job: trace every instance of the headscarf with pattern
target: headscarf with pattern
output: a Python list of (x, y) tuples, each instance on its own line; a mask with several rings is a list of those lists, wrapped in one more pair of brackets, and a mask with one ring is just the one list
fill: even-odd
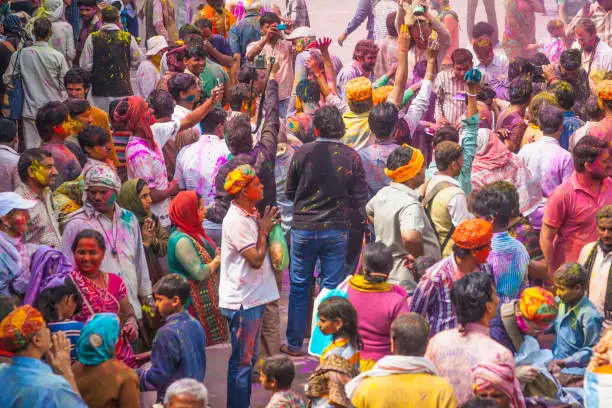
[(538, 286), (525, 289), (521, 294), (519, 301), (519, 309), (526, 320), (541, 323), (551, 323), (556, 318), (557, 312), (557, 307), (552, 293)]
[(7, 315), (0, 323), (0, 349), (6, 351), (13, 353), (17, 352), (26, 348), (32, 339), (43, 327), (45, 323), (42, 314), (36, 309), (29, 305), (25, 305), (16, 309)]
[[(136, 136), (141, 137), (149, 143), (153, 148), (155, 143), (151, 126), (155, 123), (155, 119), (153, 115), (150, 111), (146, 102), (141, 96), (129, 96), (121, 100), (115, 109), (114, 114), (114, 120), (125, 125), (126, 130), (135, 133)], [(120, 114), (119, 112), (127, 109), (124, 114)]]
[(115, 171), (109, 166), (105, 164), (96, 164), (88, 169), (84, 177), (85, 188), (87, 189), (93, 187), (100, 187), (109, 188), (119, 192), (121, 187), (121, 183)]
[(520, 389), (520, 385), (514, 374), (514, 369), (509, 364), (490, 362), (486, 362), (477, 365), (471, 369), (474, 377), (473, 391), (477, 394), (488, 389), (493, 388), (505, 394), (508, 398), (510, 402), (510, 408), (525, 408), (525, 402), (522, 393)]
[(225, 191), (232, 195), (236, 195), (243, 189), (256, 177), (256, 173), (253, 167), (247, 164), (244, 164), (237, 167), (233, 170), (227, 175), (225, 180), (224, 187)]

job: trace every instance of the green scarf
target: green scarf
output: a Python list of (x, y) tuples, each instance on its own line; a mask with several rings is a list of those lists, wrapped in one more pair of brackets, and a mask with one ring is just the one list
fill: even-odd
[(146, 212), (142, 204), (142, 202), (137, 191), (137, 187), (138, 179), (130, 179), (123, 184), (118, 195), (118, 204), (123, 208), (133, 213), (138, 219), (140, 225), (142, 225), (145, 218), (152, 216), (151, 212)]

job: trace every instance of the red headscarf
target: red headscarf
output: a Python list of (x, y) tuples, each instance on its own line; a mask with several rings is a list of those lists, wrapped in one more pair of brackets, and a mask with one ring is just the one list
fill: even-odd
[(180, 191), (171, 202), (169, 208), (169, 216), (172, 223), (178, 230), (190, 236), (204, 246), (205, 241), (209, 243), (213, 248), (216, 248), (215, 244), (206, 233), (202, 225), (199, 221), (198, 211), (199, 205), (199, 199), (195, 191)]
[[(146, 102), (141, 96), (129, 96), (121, 100), (115, 109), (114, 114), (114, 121), (125, 124), (125, 129), (131, 132), (137, 133), (141, 133), (143, 138), (153, 145), (154, 141), (151, 125), (155, 123), (155, 119), (153, 115), (149, 110)], [(128, 105), (126, 113), (122, 115), (118, 112), (122, 110), (125, 104)]]

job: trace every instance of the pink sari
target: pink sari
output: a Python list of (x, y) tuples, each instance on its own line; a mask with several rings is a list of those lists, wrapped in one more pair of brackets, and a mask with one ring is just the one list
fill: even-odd
[[(74, 320), (82, 322), (87, 322), (93, 314), (102, 313), (114, 313), (119, 315), (121, 300), (127, 298), (127, 290), (123, 281), (118, 275), (111, 273), (104, 273), (106, 284), (106, 288), (102, 288), (95, 284), (89, 279), (83, 276), (76, 268), (71, 274), (72, 278), (76, 284), (83, 298), (83, 306), (79, 314), (73, 316)], [(115, 348), (115, 358), (123, 362), (133, 369), (138, 366), (135, 362), (133, 349), (128, 339), (120, 336)]]

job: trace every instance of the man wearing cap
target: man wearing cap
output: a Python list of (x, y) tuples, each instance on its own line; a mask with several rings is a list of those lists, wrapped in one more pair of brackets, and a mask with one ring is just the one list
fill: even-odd
[(228, 41), (233, 54), (233, 60), (232, 73), (237, 75), (239, 68), (247, 63), (247, 46), (252, 42), (259, 41), (261, 37), (260, 22), (260, 11), (261, 5), (259, 0), (245, 0), (244, 3), (246, 14), (245, 18), (232, 26), (229, 31)]
[(58, 222), (58, 212), (55, 206), (50, 186), (54, 185), (58, 173), (51, 153), (40, 149), (28, 149), (20, 156), (17, 166), (18, 173), (22, 183), (17, 188), (15, 192), (25, 199), (34, 200), (38, 203), (29, 212), (30, 217), (29, 228), (23, 242), (50, 246), (54, 248), (59, 248), (61, 244), (61, 234)]
[(23, 296), (30, 277), (30, 257), (38, 245), (28, 245), (23, 242), (23, 237), (28, 229), (29, 216), (28, 212), (38, 203), (33, 200), (27, 200), (13, 192), (1, 192), (0, 197), (0, 252), (4, 254), (0, 259), (0, 295), (9, 296), (13, 294)]
[(455, 281), (472, 272), (487, 271), (485, 265), (491, 249), (491, 242), (493, 235), (493, 227), (489, 222), (479, 219), (466, 220), (458, 226), (452, 236), (454, 242), (452, 254), (428, 269), (418, 284), (411, 302), (410, 310), (427, 317), (430, 325), (430, 337), (444, 330), (456, 328), (458, 324), (454, 306), (451, 300), (451, 293)]
[(422, 255), (427, 255), (439, 260), (441, 256), (440, 245), (434, 230), (421, 205), (419, 193), (416, 189), (424, 182), (424, 157), (420, 150), (404, 145), (394, 150), (388, 157), (385, 173), (391, 180), (390, 185), (384, 187), (367, 203), (366, 210), (369, 219), (373, 221), (376, 239), (386, 245), (394, 248), (393, 253), (394, 263), (388, 281), (403, 286), (409, 294), (414, 292), (416, 283), (408, 266), (408, 258), (415, 259)]
[(147, 60), (142, 62), (138, 68), (136, 76), (136, 85), (135, 94), (146, 100), (151, 92), (156, 89), (158, 81), (161, 79), (160, 68), (161, 57), (168, 47), (168, 43), (164, 37), (160, 35), (161, 36), (153, 36), (147, 40), (147, 53), (146, 51)]
[[(10, 365), (4, 365), (0, 367), (0, 382), (3, 388), (0, 394), (0, 406), (7, 408), (19, 407), (38, 408), (88, 407), (80, 397), (71, 367), (70, 354), (70, 342), (62, 331), (52, 335), (39, 311), (29, 305), (25, 305), (16, 309), (6, 316), (0, 323), (0, 350), (14, 354)], [(41, 361), (44, 356), (48, 364)], [(54, 370), (61, 375), (54, 374)]]
[(104, 237), (106, 244), (106, 251), (100, 269), (119, 275), (125, 283), (128, 293), (128, 298), (137, 318), (142, 319), (141, 301), (144, 304), (152, 304), (152, 291), (139, 223), (137, 218), (133, 213), (119, 207), (116, 202), (121, 183), (115, 172), (108, 166), (102, 164), (92, 166), (85, 175), (85, 201), (83, 207), (69, 216), (65, 225), (61, 250), (72, 262), (74, 257), (72, 247), (75, 238), (79, 232), (88, 229), (98, 231)]
[(342, 68), (337, 76), (337, 90), (338, 96), (346, 101), (348, 99), (345, 90), (347, 82), (355, 78), (362, 77), (372, 79), (374, 67), (379, 49), (373, 40), (361, 40), (356, 45), (353, 54), (353, 60), (351, 64)]
[(227, 392), (227, 408), (241, 408), (250, 406), (251, 384), (253, 369), (258, 357), (260, 334), (276, 332), (280, 344), (280, 318), (278, 308), (279, 293), (274, 272), (268, 251), (268, 236), (273, 227), (278, 221), (279, 213), (276, 207), (267, 206), (263, 212), (259, 213), (255, 205), (264, 198), (263, 187), (252, 166), (244, 163), (228, 173), (223, 184), (225, 191), (234, 198), (223, 221), (219, 294), (219, 305), (222, 315), (227, 318), (231, 334), (232, 352), (229, 362)]
[(605, 116), (601, 121), (590, 129), (587, 134), (606, 141), (612, 146), (612, 80), (608, 79), (601, 82), (596, 89), (599, 104), (604, 112)]

